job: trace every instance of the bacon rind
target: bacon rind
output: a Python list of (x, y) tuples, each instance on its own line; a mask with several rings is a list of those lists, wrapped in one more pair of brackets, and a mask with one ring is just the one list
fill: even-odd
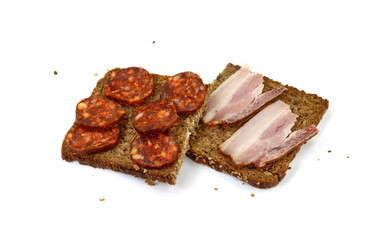
[(311, 125), (309, 126), (304, 128), (296, 131), (290, 134), (280, 145), (269, 150), (265, 157), (255, 162), (254, 165), (257, 167), (261, 167), (265, 165), (267, 163), (272, 162), (278, 159), (287, 153), (294, 148), (302, 144), (303, 144), (314, 136), (319, 132), (315, 125)]

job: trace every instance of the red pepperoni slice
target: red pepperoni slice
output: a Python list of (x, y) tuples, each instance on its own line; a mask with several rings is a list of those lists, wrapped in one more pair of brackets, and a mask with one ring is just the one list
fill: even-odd
[(104, 90), (104, 94), (108, 97), (117, 101), (125, 105), (136, 105), (146, 98), (152, 94), (154, 86), (152, 75), (146, 70), (142, 68), (134, 67), (129, 67), (129, 68), (113, 70), (105, 86)]
[(192, 72), (183, 72), (173, 76), (169, 78), (165, 84), (162, 89), (161, 98), (174, 102), (176, 109), (178, 113), (187, 112), (191, 112), (196, 110), (201, 107), (204, 101), (206, 94), (206, 89), (201, 78), (196, 74)]
[(125, 112), (121, 105), (112, 100), (100, 95), (94, 95), (90, 97), (85, 99), (84, 99), (77, 104), (76, 111), (76, 123), (84, 127), (91, 128), (105, 128), (107, 129), (112, 128), (121, 121), (125, 113)]
[(148, 103), (141, 106), (134, 110), (132, 118), (133, 127), (138, 131), (143, 133), (148, 132), (165, 131), (174, 124), (178, 117), (176, 111), (175, 106), (171, 103), (163, 99), (161, 99), (154, 102)]
[(131, 146), (130, 155), (134, 163), (140, 166), (147, 168), (162, 168), (171, 164), (177, 159), (178, 155), (178, 146), (174, 139), (171, 135), (164, 133), (160, 133), (157, 135), (137, 135), (133, 141)]
[(117, 144), (119, 137), (119, 130), (117, 127), (107, 130), (88, 130), (77, 125), (75, 123), (66, 135), (65, 141), (70, 150), (76, 153), (83, 154), (89, 154), (96, 153), (102, 151), (107, 150), (113, 147)]

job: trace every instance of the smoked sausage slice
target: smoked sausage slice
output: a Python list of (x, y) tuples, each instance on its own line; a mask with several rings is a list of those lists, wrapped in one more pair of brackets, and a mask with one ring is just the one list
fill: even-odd
[(76, 111), (76, 123), (86, 128), (102, 128), (109, 129), (115, 127), (117, 123), (121, 121), (124, 116), (125, 112), (121, 105), (112, 100), (100, 95), (95, 95), (84, 99), (77, 104)]
[(71, 128), (66, 135), (65, 139), (66, 143), (70, 150), (76, 153), (83, 154), (91, 154), (99, 152), (105, 150), (107, 150), (113, 147), (117, 144), (119, 137), (119, 129), (116, 127), (106, 130), (102, 129), (92, 130), (88, 130), (76, 124), (74, 124)]
[(176, 111), (175, 106), (170, 102), (164, 99), (161, 99), (154, 102), (147, 103), (135, 109), (133, 113), (132, 119), (133, 127), (139, 132), (144, 133), (149, 132), (153, 133), (157, 131), (165, 131), (174, 124), (178, 117)]
[(206, 89), (200, 76), (192, 72), (183, 72), (170, 77), (167, 81), (162, 88), (161, 98), (174, 102), (176, 109), (178, 113), (187, 113), (192, 112), (196, 110), (201, 107), (204, 101), (206, 94)]
[(116, 69), (112, 71), (105, 85), (104, 90), (104, 94), (108, 97), (117, 101), (121, 103), (121, 104), (133, 106), (137, 105), (143, 100), (152, 94), (154, 86), (153, 78), (151, 74), (146, 70), (142, 68), (136, 67), (131, 67), (123, 69)]
[(155, 168), (159, 169), (169, 165), (173, 163), (178, 157), (178, 146), (174, 138), (170, 134), (166, 133), (160, 133), (156, 135), (137, 134), (131, 145), (130, 155), (133, 162), (138, 165), (147, 168)]

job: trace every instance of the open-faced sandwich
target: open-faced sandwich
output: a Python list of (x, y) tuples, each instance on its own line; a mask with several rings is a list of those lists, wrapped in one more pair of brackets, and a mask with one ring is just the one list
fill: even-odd
[(190, 72), (184, 72), (171, 76), (151, 74), (145, 69), (137, 67), (112, 69), (98, 82), (90, 97), (79, 102), (76, 107), (76, 118), (73, 125), (66, 135), (62, 145), (62, 158), (67, 161), (77, 161), (83, 164), (101, 168), (110, 169), (143, 178), (150, 185), (157, 181), (175, 185), (177, 175), (182, 164), (185, 154), (189, 148), (189, 137), (198, 123), (202, 113), (202, 108), (206, 94), (206, 87), (201, 79), (197, 74)]
[(207, 97), (202, 120), (191, 137), (190, 142), (191, 147), (187, 154), (190, 158), (199, 163), (207, 165), (214, 169), (231, 175), (258, 188), (268, 188), (277, 185), (285, 175), (290, 163), (298, 152), (301, 146), (318, 132), (317, 126), (328, 106), (328, 101), (314, 94), (310, 94), (272, 80), (258, 73), (251, 73), (248, 66), (241, 67), (229, 63), (224, 70), (208, 88)]

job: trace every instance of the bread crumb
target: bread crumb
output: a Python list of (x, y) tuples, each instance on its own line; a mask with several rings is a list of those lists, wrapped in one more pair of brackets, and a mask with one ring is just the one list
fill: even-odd
[(59, 73), (56, 71), (53, 72), (55, 76), (56, 75)]
[(98, 76), (98, 73), (95, 73), (92, 75), (97, 76)]
[(151, 186), (154, 186), (155, 185), (155, 181), (151, 179), (145, 179), (145, 183), (146, 183)]
[(317, 160), (320, 160), (320, 158), (317, 158)]
[(331, 153), (332, 151), (333, 150), (328, 150), (328, 153)]
[(345, 157), (348, 158), (349, 158), (349, 156)]
[(157, 43), (155, 42), (157, 41), (152, 41), (153, 44)]
[(218, 189), (219, 188), (215, 188), (213, 189), (217, 191)]
[(105, 201), (105, 198), (99, 198), (99, 201)]
[(255, 194), (253, 193), (252, 192), (251, 197), (255, 197)]

